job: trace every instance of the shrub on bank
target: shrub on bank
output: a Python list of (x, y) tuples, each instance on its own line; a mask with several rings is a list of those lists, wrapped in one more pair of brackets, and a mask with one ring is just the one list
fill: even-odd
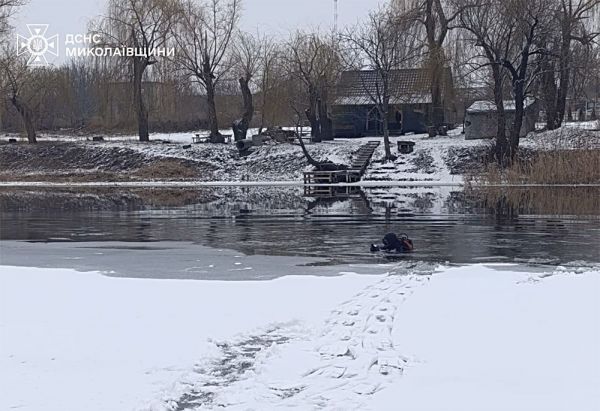
[(505, 169), (501, 169), (494, 163), (489, 164), (480, 177), (475, 179), (478, 183), (489, 184), (508, 184), (512, 185), (525, 184), (600, 184), (600, 150), (596, 149), (589, 150), (563, 150), (538, 152), (527, 158), (517, 158), (511, 166)]

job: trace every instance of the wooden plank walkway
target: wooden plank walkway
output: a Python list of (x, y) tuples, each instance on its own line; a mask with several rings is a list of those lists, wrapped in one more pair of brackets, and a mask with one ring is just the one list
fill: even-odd
[(346, 170), (330, 171), (310, 171), (304, 173), (305, 195), (328, 196), (334, 196), (337, 190), (346, 195), (348, 194), (348, 188), (344, 189), (328, 186), (318, 186), (325, 184), (351, 183), (360, 181), (368, 166), (375, 151), (381, 142), (378, 141), (370, 141), (359, 148), (353, 157), (350, 167)]
[(347, 172), (352, 173), (356, 176), (356, 181), (360, 181), (375, 151), (380, 144), (380, 141), (369, 141), (364, 145), (356, 152), (351, 164), (350, 168)]

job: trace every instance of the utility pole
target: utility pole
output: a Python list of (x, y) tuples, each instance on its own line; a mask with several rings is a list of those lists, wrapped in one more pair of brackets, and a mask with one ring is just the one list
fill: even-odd
[(338, 29), (338, 0), (334, 0), (334, 33), (336, 33), (337, 35)]

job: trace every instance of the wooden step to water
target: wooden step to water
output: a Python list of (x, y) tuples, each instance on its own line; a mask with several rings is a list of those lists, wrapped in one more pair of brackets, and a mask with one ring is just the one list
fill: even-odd
[(355, 152), (349, 169), (344, 171), (324, 172), (311, 171), (304, 174), (305, 193), (319, 195), (332, 195), (336, 193), (335, 189), (331, 187), (315, 187), (314, 184), (326, 183), (353, 182), (360, 181), (367, 168), (376, 148), (380, 145), (378, 141), (370, 141), (365, 144)]

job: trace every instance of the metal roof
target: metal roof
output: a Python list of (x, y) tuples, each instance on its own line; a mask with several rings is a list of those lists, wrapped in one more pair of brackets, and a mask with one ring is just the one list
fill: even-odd
[[(373, 70), (344, 71), (337, 85), (335, 105), (373, 105), (373, 99), (378, 97), (382, 88), (382, 81), (378, 73)], [(414, 69), (401, 69), (390, 71), (390, 93), (391, 95), (390, 104), (416, 104), (431, 103), (431, 76), (428, 70), (418, 68)], [(451, 74), (449, 69), (446, 69), (446, 76), (451, 82)], [(446, 82), (442, 82), (442, 92), (444, 92)]]

